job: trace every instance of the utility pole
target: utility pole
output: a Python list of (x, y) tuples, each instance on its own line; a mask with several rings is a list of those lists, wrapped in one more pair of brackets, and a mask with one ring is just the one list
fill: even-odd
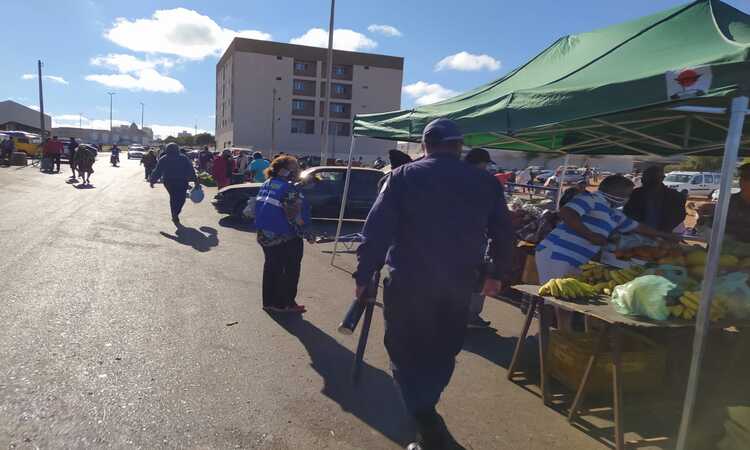
[(113, 92), (107, 92), (107, 93), (110, 97), (110, 111), (109, 115), (110, 127), (110, 143), (112, 144), (113, 139), (112, 130), (113, 119), (112, 118), (113, 96), (117, 93)]
[(334, 17), (335, 7), (335, 0), (331, 0), (331, 6), (329, 22), (328, 35), (327, 68), (326, 94), (322, 127), (321, 150), (321, 165), (323, 166), (327, 164), (328, 156), (328, 134), (330, 111), (330, 100), (332, 88), (333, 58)]
[(140, 102), (141, 110), (141, 131), (143, 131), (144, 125), (144, 103), (142, 102)]
[(273, 96), (272, 111), (271, 137), (271, 154), (272, 156), (276, 154), (276, 147), (275, 143), (276, 137), (275, 133), (276, 113), (276, 99), (277, 91), (274, 87), (272, 91)]
[(41, 60), (38, 60), (38, 84), (39, 96), (40, 118), (40, 123), (41, 137), (43, 141), (46, 133), (46, 126), (45, 121), (43, 96), (42, 67), (43, 65)]
[(79, 129), (82, 129), (82, 113), (79, 112)]

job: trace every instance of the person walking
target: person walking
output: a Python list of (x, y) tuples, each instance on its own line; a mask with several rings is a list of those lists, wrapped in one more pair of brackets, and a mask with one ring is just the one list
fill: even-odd
[(251, 181), (257, 183), (261, 183), (265, 182), (266, 178), (265, 171), (269, 166), (270, 162), (263, 158), (263, 155), (259, 152), (255, 152), (252, 156), (252, 160), (247, 167), (246, 171), (249, 175)]
[[(43, 150), (44, 157), (52, 159), (52, 163), (56, 165), (55, 173), (59, 173), (61, 164), (61, 155), (64, 148), (63, 143), (59, 141), (57, 136), (53, 136), (52, 138), (46, 141), (44, 145)], [(52, 172), (50, 169), (50, 173)]]
[(266, 180), (259, 191), (255, 206), (255, 224), (257, 231), (257, 239), (263, 250), (265, 257), (263, 276), (262, 301), (264, 310), (274, 312), (305, 313), (305, 307), (296, 303), (296, 298), (304, 246), (303, 237), (311, 238), (307, 231), (311, 222), (310, 211), (302, 193), (297, 190), (293, 183), (298, 179), (300, 170), (297, 159), (291, 156), (282, 156), (275, 159), (266, 170)]
[(418, 438), (408, 449), (434, 449), (461, 448), (455, 441), (435, 408), (441, 394), (451, 379), (455, 365), (455, 358), (462, 348), (466, 332), (471, 298), (477, 278), (476, 269), (480, 263), (480, 255), (487, 238), (491, 238), (490, 253), (496, 263), (485, 283), (485, 295), (496, 295), (510, 270), (513, 231), (501, 186), (489, 173), (460, 161), (463, 137), (457, 123), (447, 119), (435, 119), (424, 128), (422, 139), (424, 158), (396, 169), (385, 184), (369, 214), (362, 232), (364, 239), (357, 252), (358, 266), (355, 273), (356, 295), (359, 299), (375, 274), (387, 265), (384, 293), (385, 345), (392, 364), (393, 375), (399, 387), (408, 412), (416, 421)]
[(145, 180), (149, 180), (150, 176), (157, 164), (157, 158), (154, 149), (149, 149), (147, 153), (142, 157), (140, 164), (144, 165), (145, 173)]
[(213, 160), (212, 175), (219, 189), (229, 185), (230, 183), (233, 170), (233, 162), (231, 153), (227, 148)]
[[(468, 328), (475, 329), (488, 328), (492, 322), (482, 319), (481, 314), (486, 296), (482, 293), (484, 284), (488, 271), (489, 256), (487, 255), (488, 243), (486, 239), (479, 255), (481, 262), (477, 267), (477, 280), (471, 298), (469, 309)], [(481, 170), (486, 172), (488, 166), (492, 161), (487, 150), (480, 148), (474, 148), (467, 153), (464, 159), (466, 163)]]
[(181, 153), (179, 146), (175, 143), (171, 142), (166, 145), (165, 154), (158, 162), (151, 174), (149, 180), (152, 189), (155, 183), (161, 178), (170, 198), (170, 208), (173, 223), (180, 229), (182, 225), (179, 219), (179, 216), (185, 203), (189, 186), (188, 182), (193, 181), (197, 187), (199, 182), (192, 164), (189, 158)]
[(204, 146), (202, 150), (198, 153), (198, 167), (201, 172), (208, 172), (210, 169), (209, 165), (212, 159), (213, 159), (213, 155), (209, 149), (208, 146)]
[(75, 155), (78, 144), (75, 138), (71, 138), (69, 145), (69, 152), (68, 159), (72, 174), (70, 178), (73, 180), (77, 179), (76, 172)]
[(12, 155), (15, 151), (15, 143), (12, 137), (8, 136), (6, 140), (4, 140), (0, 146), (1, 151), (2, 149), (2, 154), (0, 155), (0, 159), (5, 160), (7, 165), (11, 164)]
[(93, 167), (96, 158), (97, 150), (87, 145), (82, 144), (77, 146), (74, 156), (74, 162), (82, 181), (82, 185), (90, 185), (90, 175), (94, 172)]

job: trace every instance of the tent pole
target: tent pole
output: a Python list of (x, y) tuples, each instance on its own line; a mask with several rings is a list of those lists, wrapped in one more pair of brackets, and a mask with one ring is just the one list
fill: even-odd
[(709, 330), (710, 310), (719, 260), (721, 253), (731, 193), (732, 180), (736, 166), (744, 121), (748, 108), (748, 97), (742, 96), (732, 99), (729, 127), (724, 149), (719, 201), (717, 205), (712, 227), (709, 250), (704, 275), (704, 281), (696, 323), (696, 327), (693, 344), (693, 350), (688, 381), (676, 449), (685, 450), (692, 417), (695, 406), (702, 362), (705, 351), (705, 340)]
[(565, 155), (562, 172), (559, 180), (558, 181), (558, 188), (556, 201), (557, 209), (560, 210), (560, 203), (562, 195), (563, 186), (565, 178), (565, 172), (569, 163), (570, 155), (571, 154), (567, 153)]
[(343, 195), (342, 196), (342, 202), (339, 215), (335, 237), (333, 250), (330, 264), (333, 265), (336, 257), (338, 243), (343, 223), (346, 205), (348, 198), (350, 183), (350, 179), (354, 148), (355, 150), (356, 137), (352, 135), (349, 154)]

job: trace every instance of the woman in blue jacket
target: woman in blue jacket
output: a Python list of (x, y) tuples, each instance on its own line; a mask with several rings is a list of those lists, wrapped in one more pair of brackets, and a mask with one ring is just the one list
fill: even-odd
[(263, 276), (263, 307), (266, 311), (305, 313), (305, 306), (297, 304), (295, 300), (299, 278), (304, 245), (303, 240), (310, 222), (309, 208), (302, 195), (293, 184), (298, 178), (300, 169), (296, 158), (284, 155), (275, 159), (265, 171), (267, 179), (262, 186), (257, 196), (255, 208), (255, 221), (258, 242), (262, 246), (265, 256)]

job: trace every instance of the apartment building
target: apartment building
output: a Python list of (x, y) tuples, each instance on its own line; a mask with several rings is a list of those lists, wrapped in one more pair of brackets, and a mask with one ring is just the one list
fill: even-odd
[[(241, 38), (235, 38), (217, 64), (216, 71), (216, 147), (251, 147), (268, 155), (281, 151), (301, 155), (320, 155), (325, 103), (327, 70), (326, 63), (327, 49), (321, 48)], [(329, 135), (329, 155), (343, 160), (349, 151), (352, 120), (356, 114), (381, 112), (400, 109), (404, 58), (390, 56), (334, 50)], [(355, 155), (367, 161), (383, 155), (396, 144), (367, 138), (358, 139)]]

